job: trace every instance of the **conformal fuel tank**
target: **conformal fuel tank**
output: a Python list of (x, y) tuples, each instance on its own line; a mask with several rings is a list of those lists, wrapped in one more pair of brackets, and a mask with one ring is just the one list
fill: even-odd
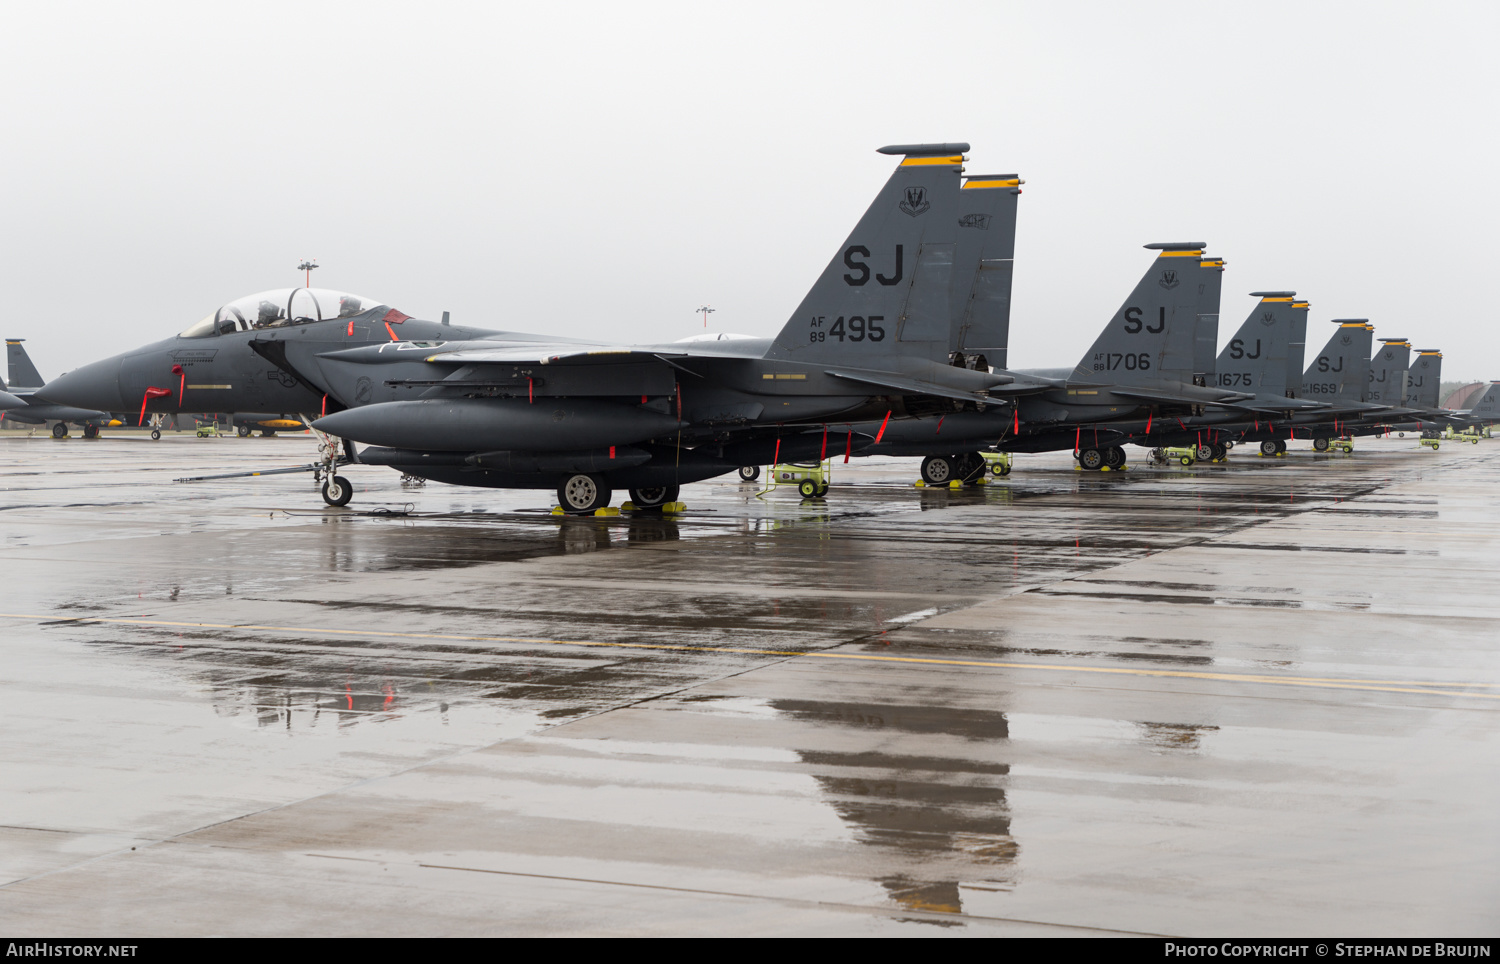
[(519, 399), (427, 399), (378, 403), (336, 413), (314, 421), (315, 429), (366, 444), (414, 450), (468, 452), (502, 450), (520, 450), (532, 452), (569, 451), (629, 444), (675, 433), (683, 424), (676, 417), (627, 403), (582, 399), (545, 399), (534, 404)]

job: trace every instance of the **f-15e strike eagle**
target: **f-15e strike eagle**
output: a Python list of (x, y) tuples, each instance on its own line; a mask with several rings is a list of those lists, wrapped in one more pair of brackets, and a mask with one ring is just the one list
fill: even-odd
[[(49, 399), (92, 399), (115, 410), (317, 411), (316, 430), (345, 440), (344, 452), (325, 455), (324, 499), (335, 506), (348, 503), (352, 487), (332, 470), (346, 461), (388, 465), (410, 474), (450, 483), (496, 487), (555, 488), (564, 510), (585, 514), (609, 503), (614, 489), (627, 487), (640, 507), (673, 502), (681, 484), (724, 474), (744, 465), (863, 449), (875, 438), (852, 430), (852, 423), (1007, 404), (1011, 395), (1047, 388), (1047, 383), (980, 365), (954, 366), (952, 344), (983, 349), (984, 311), (1009, 306), (1010, 257), (986, 259), (982, 235), (993, 225), (1013, 233), (1016, 176), (962, 178), (964, 143), (890, 146), (879, 150), (903, 159), (777, 338), (697, 341), (624, 347), (423, 322), (369, 299), (311, 288), (269, 293), (229, 304), (177, 337), (73, 371), (47, 387)], [(356, 454), (351, 441), (371, 446)]]

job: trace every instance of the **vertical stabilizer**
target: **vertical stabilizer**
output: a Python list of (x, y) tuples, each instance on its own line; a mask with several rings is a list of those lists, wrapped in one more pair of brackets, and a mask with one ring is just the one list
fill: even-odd
[(1257, 291), (1250, 294), (1261, 298), (1216, 360), (1217, 382), (1218, 387), (1270, 396), (1285, 396), (1288, 389), (1288, 355), (1295, 331), (1298, 313), (1294, 291)]
[(1200, 259), (1199, 286), (1200, 291), (1194, 353), (1194, 384), (1206, 386), (1216, 383), (1216, 358), (1223, 273), (1225, 261), (1218, 257), (1205, 256)]
[(1500, 382), (1491, 382), (1484, 394), (1474, 403), (1467, 414), (1472, 418), (1480, 422), (1491, 423), (1500, 421)]
[(998, 369), (1006, 368), (1011, 301), (1014, 249), (1018, 201), (1023, 181), (1015, 174), (969, 176), (965, 179), (959, 194), (958, 239), (955, 258), (955, 290), (967, 295), (953, 300), (954, 316), (950, 331), (949, 352), (973, 357), (973, 367), (989, 366)]
[(1407, 383), (1408, 387), (1407, 403), (1409, 407), (1428, 410), (1439, 410), (1440, 378), (1442, 355), (1439, 350), (1416, 350), (1416, 355), (1408, 371)]
[[(955, 271), (959, 231), (959, 182), (967, 143), (888, 146), (879, 152), (904, 156), (902, 161), (772, 344), (767, 357), (806, 362), (867, 365), (894, 354), (946, 363), (952, 323)], [(973, 271), (963, 272), (965, 290)]]
[(1303, 376), (1305, 397), (1320, 401), (1339, 402), (1362, 402), (1367, 387), (1372, 330), (1365, 319), (1335, 319), (1334, 323), (1339, 326), (1324, 348), (1308, 367)]
[(1303, 396), (1303, 373), (1305, 362), (1305, 345), (1310, 303), (1304, 300), (1292, 302), (1292, 323), (1286, 361), (1286, 397), (1299, 398)]
[(6, 339), (10, 383), (13, 391), (34, 391), (43, 388), (45, 384), (21, 343), (25, 339), (15, 338)]
[(1204, 274), (1218, 269), (1201, 267), (1203, 242), (1149, 244), (1144, 247), (1161, 252), (1138, 284), (1078, 364), (1069, 380), (1082, 383), (1170, 389), (1192, 384), (1200, 299), (1200, 283), (1207, 284)]
[(1408, 392), (1407, 385), (1407, 370), (1410, 363), (1411, 342), (1403, 338), (1382, 338), (1380, 347), (1372, 353), (1368, 397), (1369, 402), (1398, 407), (1405, 404)]

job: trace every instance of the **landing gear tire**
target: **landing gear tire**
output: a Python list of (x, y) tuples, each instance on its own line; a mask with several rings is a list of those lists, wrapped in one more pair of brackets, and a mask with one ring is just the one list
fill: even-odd
[(754, 482), (759, 478), (761, 469), (758, 465), (748, 465), (746, 466), (741, 466), (738, 471), (739, 477), (743, 482)]
[(336, 475), (324, 482), (322, 489), (322, 497), (329, 506), (340, 507), (346, 506), (351, 500), (353, 493), (352, 486), (346, 478)]
[(1312, 446), (1315, 451), (1320, 452), (1327, 452), (1330, 447), (1330, 442), (1328, 438), (1321, 437), (1317, 437), (1312, 440)]
[(1126, 464), (1127, 458), (1127, 454), (1123, 448), (1119, 446), (1109, 446), (1103, 450), (1105, 466), (1113, 470), (1121, 468)]
[(269, 429), (263, 429), (261, 432), (261, 438), (271, 438), (276, 436), (276, 431)]
[(59, 439), (68, 437), (69, 432), (67, 424), (59, 422), (53, 426), (51, 432), (52, 436)]
[(244, 438), (251, 436), (251, 429), (248, 425), (242, 424), (236, 427), (236, 432), (239, 438)]
[(1096, 448), (1085, 448), (1080, 451), (1078, 458), (1079, 463), (1082, 468), (1089, 471), (1096, 471), (1105, 465), (1104, 451)]
[(1276, 454), (1284, 454), (1287, 450), (1287, 444), (1285, 440), (1278, 440), (1275, 442), (1276, 448)]
[(161, 436), (160, 430), (153, 428), (151, 432), (150, 431), (150, 436), (153, 441), (160, 440)]
[(613, 494), (600, 475), (580, 473), (569, 477), (557, 490), (558, 501), (565, 513), (581, 515), (590, 514), (600, 508), (608, 507)]
[(930, 456), (923, 459), (921, 466), (921, 475), (924, 482), (933, 485), (945, 485), (957, 475), (952, 457), (944, 456)]
[(83, 425), (82, 434), (85, 439), (96, 439), (99, 435), (99, 430), (97, 426), (93, 425)]
[(680, 493), (680, 486), (673, 485), (669, 486), (653, 487), (628, 490), (631, 502), (638, 508), (656, 508), (671, 502), (677, 501)]
[(1261, 442), (1259, 448), (1262, 455), (1267, 457), (1276, 455), (1279, 451), (1278, 446), (1279, 442), (1272, 440), (1266, 440)]
[(819, 493), (819, 488), (818, 483), (811, 479), (804, 479), (799, 483), (798, 490), (801, 495), (805, 498), (815, 498)]
[(1228, 450), (1227, 445), (1223, 443), (1212, 443), (1211, 446), (1213, 450), (1213, 457), (1215, 461), (1222, 461), (1227, 458)]
[(1198, 444), (1194, 450), (1194, 457), (1196, 461), (1209, 462), (1213, 460), (1215, 454), (1212, 445), (1208, 444)]

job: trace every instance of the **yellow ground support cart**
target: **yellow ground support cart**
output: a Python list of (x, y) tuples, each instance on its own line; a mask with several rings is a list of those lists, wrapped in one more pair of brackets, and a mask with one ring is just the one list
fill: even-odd
[(981, 454), (985, 462), (988, 473), (993, 476), (998, 477), (1008, 476), (1012, 469), (1012, 458), (1011, 453), (1003, 452), (992, 453), (983, 451)]
[(1437, 438), (1423, 438), (1419, 440), (1419, 444), (1430, 448), (1435, 451), (1439, 449), (1440, 440)]
[(784, 486), (795, 486), (804, 498), (823, 497), (828, 491), (831, 484), (831, 460), (812, 463), (784, 463), (771, 466), (770, 483), (765, 492)]
[(1160, 447), (1152, 450), (1152, 460), (1164, 464), (1175, 462), (1183, 466), (1192, 466), (1197, 460), (1197, 449), (1193, 446), (1183, 446), (1179, 447)]

